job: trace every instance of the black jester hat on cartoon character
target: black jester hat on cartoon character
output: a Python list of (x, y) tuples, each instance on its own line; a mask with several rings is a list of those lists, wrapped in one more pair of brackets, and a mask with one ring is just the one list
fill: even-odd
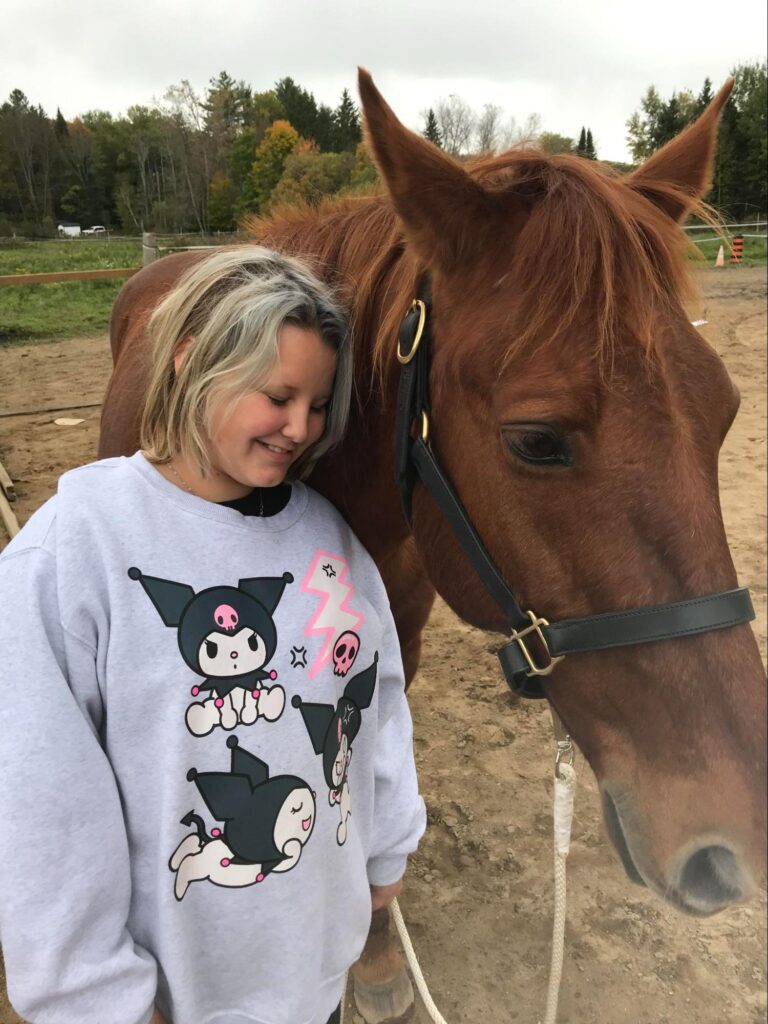
[(376, 651), (372, 664), (348, 682), (337, 705), (304, 702), (298, 694), (292, 698), (291, 704), (300, 710), (315, 753), (321, 754), (325, 779), (329, 789), (329, 802), (331, 806), (338, 804), (341, 818), (337, 831), (337, 844), (344, 845), (347, 834), (347, 819), (351, 812), (351, 802), (348, 778), (348, 769), (352, 754), (351, 745), (361, 726), (362, 711), (370, 706), (376, 682), (378, 655)]
[(280, 577), (248, 578), (240, 580), (237, 587), (215, 586), (196, 593), (189, 585), (143, 574), (137, 567), (128, 569), (129, 578), (140, 582), (166, 626), (176, 628), (179, 648), (185, 663), (203, 679), (192, 688), (192, 696), (208, 690), (211, 696), (188, 705), (185, 723), (194, 736), (204, 736), (218, 726), (230, 730), (239, 724), (251, 725), (260, 717), (273, 722), (282, 714), (285, 702), (285, 691), (278, 685), (267, 687), (263, 681), (276, 679), (277, 673), (264, 668), (276, 651), (277, 633), (272, 616), (287, 584), (293, 582), (293, 576), (286, 572)]
[(174, 890), (178, 901), (183, 898), (191, 882), (206, 879), (219, 886), (241, 888), (262, 882), (271, 872), (287, 872), (298, 864), (304, 846), (311, 836), (316, 818), (315, 795), (304, 780), (296, 776), (284, 775), (269, 778), (269, 767), (256, 756), (240, 748), (236, 736), (229, 736), (226, 744), (232, 751), (230, 772), (199, 772), (192, 768), (187, 775), (188, 781), (194, 781), (208, 809), (215, 819), (224, 823), (223, 831), (217, 827), (208, 834), (202, 818), (191, 810), (180, 822), (186, 826), (196, 825), (196, 832), (186, 835), (170, 858), (169, 867), (176, 875)]

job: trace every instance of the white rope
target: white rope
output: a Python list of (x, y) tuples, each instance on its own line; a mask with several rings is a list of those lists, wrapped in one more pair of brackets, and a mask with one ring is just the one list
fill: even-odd
[(447, 1024), (434, 1002), (430, 994), (420, 967), (396, 898), (390, 905), (390, 913), (393, 919), (401, 941), (415, 983), (427, 1011), (434, 1024)]
[(552, 939), (552, 956), (545, 1014), (543, 1024), (556, 1024), (559, 992), (563, 969), (566, 910), (566, 862), (570, 844), (576, 774), (572, 764), (563, 761), (556, 766), (554, 789), (554, 856), (555, 902)]
[[(545, 1014), (542, 1024), (555, 1024), (564, 958), (564, 945), (566, 910), (566, 861), (570, 845), (576, 776), (572, 761), (573, 751), (570, 740), (560, 726), (562, 739), (558, 741), (558, 754), (555, 765), (554, 794), (554, 848), (555, 904), (552, 944), (552, 956)], [(397, 900), (395, 898), (388, 907), (401, 941), (415, 984), (431, 1020), (436, 1024), (447, 1024), (432, 998), (420, 967)]]

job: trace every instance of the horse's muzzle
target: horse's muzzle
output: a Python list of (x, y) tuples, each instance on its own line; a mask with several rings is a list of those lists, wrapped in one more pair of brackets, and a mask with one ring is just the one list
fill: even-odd
[(756, 886), (744, 870), (736, 853), (723, 840), (694, 843), (679, 858), (668, 879), (661, 878), (643, 864), (643, 858), (632, 852), (632, 845), (624, 827), (617, 805), (608, 791), (603, 789), (603, 806), (606, 828), (628, 876), (635, 883), (649, 887), (665, 900), (684, 912), (696, 916), (710, 916), (752, 896)]

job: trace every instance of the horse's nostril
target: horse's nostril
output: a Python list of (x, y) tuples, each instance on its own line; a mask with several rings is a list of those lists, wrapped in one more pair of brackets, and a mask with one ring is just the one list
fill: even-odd
[(733, 852), (723, 846), (714, 845), (700, 848), (686, 862), (681, 872), (680, 889), (682, 895), (691, 910), (703, 914), (714, 913), (732, 903), (743, 898), (745, 889), (741, 869)]

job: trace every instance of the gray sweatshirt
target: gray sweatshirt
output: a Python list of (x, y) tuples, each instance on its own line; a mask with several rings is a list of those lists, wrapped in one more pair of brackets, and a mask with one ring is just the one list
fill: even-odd
[(418, 793), (399, 647), (384, 586), (371, 559), (332, 506), (308, 487), (295, 483), (288, 506), (271, 518), (259, 518), (204, 501), (171, 485), (140, 455), (102, 461), (63, 475), (56, 496), (42, 507), (0, 557), (0, 931), (11, 1002), (32, 1024), (147, 1024), (155, 1002), (172, 1024), (323, 1024), (340, 1000), (345, 972), (362, 950), (370, 920), (370, 885), (398, 881), (425, 827), (425, 808)]

